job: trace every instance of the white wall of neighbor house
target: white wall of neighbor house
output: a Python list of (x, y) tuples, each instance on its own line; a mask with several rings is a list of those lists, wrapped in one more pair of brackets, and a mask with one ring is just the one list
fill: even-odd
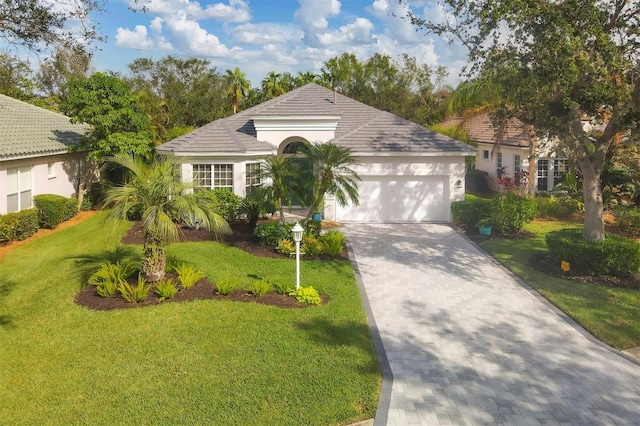
[(43, 194), (55, 194), (67, 197), (75, 196), (76, 188), (76, 181), (78, 174), (78, 166), (84, 157), (80, 154), (64, 154), (5, 161), (0, 161), (0, 214), (5, 214), (33, 207), (33, 196)]

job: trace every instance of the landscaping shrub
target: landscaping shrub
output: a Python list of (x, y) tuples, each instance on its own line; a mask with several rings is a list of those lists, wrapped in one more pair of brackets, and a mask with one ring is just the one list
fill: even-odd
[(231, 279), (232, 278), (227, 278), (220, 281), (216, 284), (216, 293), (226, 296), (230, 294), (235, 290), (236, 290), (238, 286), (237, 282)]
[(146, 281), (140, 273), (138, 277), (138, 282), (136, 286), (133, 286), (126, 281), (120, 281), (117, 288), (118, 292), (120, 293), (124, 300), (130, 303), (137, 303), (141, 302), (145, 300), (151, 287)]
[(162, 280), (157, 283), (155, 291), (158, 296), (160, 296), (159, 301), (161, 302), (167, 300), (171, 298), (178, 293), (178, 289), (176, 285), (171, 278)]
[(462, 225), (467, 229), (474, 228), (479, 220), (490, 216), (491, 212), (491, 200), (467, 195), (463, 201), (458, 201), (451, 203), (451, 207), (453, 219), (457, 224)]
[(106, 192), (110, 185), (110, 184), (104, 181), (101, 181), (92, 183), (85, 195), (83, 201), (88, 201), (92, 208), (97, 208), (101, 207), (104, 203)]
[(321, 230), (322, 228), (321, 221), (313, 220), (308, 220), (304, 225), (304, 233), (311, 236), (318, 237), (320, 236)]
[(262, 296), (271, 290), (272, 286), (270, 282), (265, 279), (257, 280), (252, 283), (249, 288), (249, 292), (256, 297)]
[(314, 236), (308, 235), (304, 235), (302, 241), (302, 249), (306, 255), (311, 257), (320, 255), (324, 253), (324, 245), (319, 239)]
[(620, 276), (633, 274), (640, 270), (640, 245), (634, 241), (614, 234), (607, 234), (604, 241), (588, 241), (584, 239), (582, 229), (563, 229), (550, 232), (546, 235), (546, 241), (549, 253), (559, 266), (561, 261), (569, 261), (570, 273), (592, 275), (615, 275)]
[(211, 205), (214, 211), (223, 217), (227, 221), (231, 221), (236, 220), (240, 211), (242, 204), (242, 198), (233, 193), (231, 190), (224, 188), (218, 188), (211, 190), (205, 189), (201, 189), (196, 192), (195, 196), (203, 199)]
[(96, 292), (103, 297), (110, 297), (115, 293), (120, 283), (127, 280), (135, 271), (135, 267), (130, 264), (125, 264), (104, 262), (97, 271), (90, 276), (88, 281), (90, 285), (96, 286)]
[(23, 240), (34, 234), (38, 229), (38, 211), (35, 209), (27, 209), (19, 212), (0, 215), (0, 242), (8, 242), (16, 240)]
[(344, 247), (346, 243), (346, 238), (342, 232), (335, 230), (330, 230), (320, 237), (320, 241), (323, 243), (325, 253), (331, 256), (337, 257), (341, 255), (343, 251)]
[(533, 199), (536, 205), (538, 217), (545, 218), (553, 218), (562, 219), (567, 218), (583, 209), (583, 204), (581, 201), (567, 197), (556, 197), (552, 195), (548, 196), (537, 196)]
[(295, 243), (292, 241), (288, 239), (283, 239), (278, 242), (276, 249), (277, 251), (284, 255), (290, 255), (295, 254)]
[(288, 295), (295, 297), (298, 302), (307, 304), (311, 304), (320, 305), (322, 301), (320, 296), (318, 292), (311, 286), (306, 287), (300, 286), (298, 290), (291, 291)]
[(612, 212), (615, 218), (618, 229), (622, 232), (632, 234), (640, 234), (640, 208), (638, 207), (629, 208), (619, 207)]
[(53, 194), (42, 194), (34, 196), (34, 204), (38, 211), (38, 216), (39, 226), (44, 228), (53, 229), (60, 223), (73, 217), (77, 212), (77, 200), (74, 198), (66, 198), (62, 196)]
[(280, 281), (275, 283), (271, 283), (276, 292), (277, 293), (283, 295), (288, 295), (292, 290), (292, 288), (290, 284), (284, 281)]
[(289, 223), (283, 224), (278, 221), (273, 221), (271, 222), (263, 223), (256, 226), (254, 231), (255, 235), (259, 237), (261, 243), (275, 248), (282, 239), (292, 240), (292, 234), (291, 230), (294, 224)]
[[(512, 234), (520, 231), (524, 225), (534, 220), (536, 216), (537, 212), (536, 204), (532, 198), (527, 196), (522, 196), (510, 191), (497, 193), (491, 201), (490, 216), (492, 224), (496, 227), (499, 232), (503, 234)], [(481, 218), (479, 215), (475, 221)]]
[(178, 275), (179, 282), (181, 288), (187, 289), (193, 287), (196, 283), (196, 282), (205, 277), (205, 274), (201, 271), (186, 263), (181, 263), (173, 268)]
[(476, 192), (489, 192), (489, 176), (487, 172), (476, 169), (467, 169), (465, 177), (465, 187), (467, 191)]

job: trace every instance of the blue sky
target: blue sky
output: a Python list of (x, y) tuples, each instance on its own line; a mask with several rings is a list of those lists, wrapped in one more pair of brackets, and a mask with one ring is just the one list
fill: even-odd
[[(460, 70), (466, 61), (466, 51), (437, 37), (416, 32), (414, 26), (399, 17), (406, 15), (406, 10), (395, 0), (203, 0), (199, 2), (190, 0), (137, 0), (109, 0), (106, 13), (95, 16), (108, 40), (93, 57), (97, 70), (111, 70), (126, 73), (128, 64), (138, 57), (160, 58), (167, 55), (206, 58), (221, 72), (237, 66), (245, 72), (255, 87), (269, 71), (297, 73), (308, 70), (319, 72), (323, 62), (344, 52), (354, 53), (361, 61), (376, 53), (387, 54), (397, 59), (404, 52), (431, 66), (445, 65), (450, 71), (449, 82), (456, 84)], [(417, 15), (441, 20), (443, 15), (434, 0), (409, 1), (412, 9)], [(145, 4), (147, 11), (132, 12), (128, 7)]]

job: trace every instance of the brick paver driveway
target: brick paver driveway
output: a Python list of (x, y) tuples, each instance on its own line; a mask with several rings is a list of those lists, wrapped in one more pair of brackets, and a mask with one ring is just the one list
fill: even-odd
[(404, 225), (346, 225), (342, 228), (350, 242), (361, 285), (364, 289), (381, 342), (393, 376), (392, 384), (384, 386), (375, 423), (402, 426), (424, 424), (511, 424), (515, 425), (566, 424), (640, 425), (640, 365), (598, 342), (531, 291), (492, 259), (447, 226), (434, 224)]

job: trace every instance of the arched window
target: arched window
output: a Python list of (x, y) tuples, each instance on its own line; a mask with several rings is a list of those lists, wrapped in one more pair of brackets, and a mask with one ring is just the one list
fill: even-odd
[(299, 153), (301, 150), (305, 145), (305, 143), (301, 141), (293, 141), (286, 145), (283, 150), (283, 154), (293, 155)]

